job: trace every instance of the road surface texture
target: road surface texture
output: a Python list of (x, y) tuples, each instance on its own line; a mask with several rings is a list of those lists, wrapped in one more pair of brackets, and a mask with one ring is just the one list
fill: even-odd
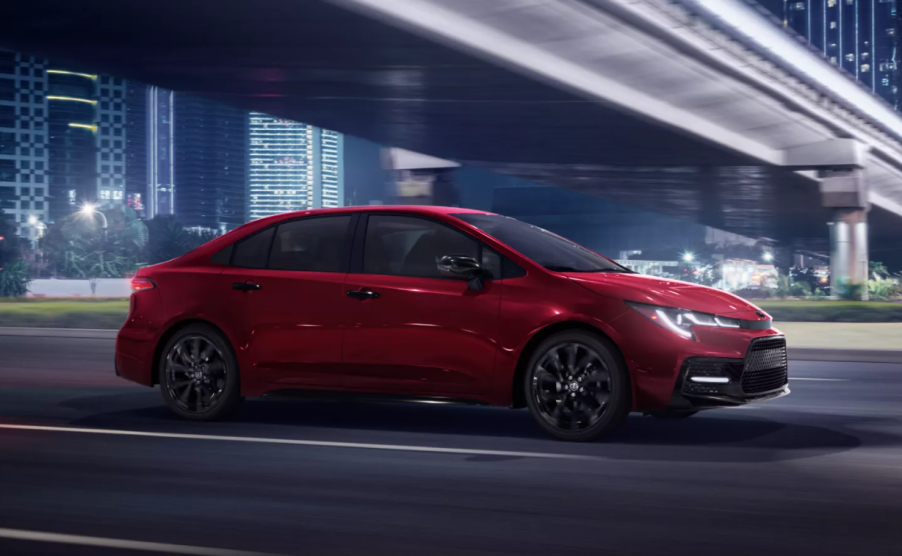
[(592, 554), (633, 555), (715, 554), (744, 555), (901, 555), (902, 544), (902, 365), (790, 362), (792, 396), (740, 409), (720, 410), (673, 422), (632, 415), (619, 433), (608, 441), (589, 444), (562, 443), (544, 436), (525, 411), (465, 406), (312, 400), (249, 400), (238, 418), (208, 425), (178, 420), (164, 408), (158, 391), (126, 383), (112, 374), (113, 341), (101, 339), (0, 337), (0, 555), (241, 554), (329, 555), (384, 554), (411, 556), (500, 554), (558, 556)]

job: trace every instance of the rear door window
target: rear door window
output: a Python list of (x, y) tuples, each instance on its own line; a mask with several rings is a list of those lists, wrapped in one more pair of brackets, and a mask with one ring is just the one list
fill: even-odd
[(232, 265), (237, 267), (259, 269), (266, 268), (269, 253), (275, 229), (275, 227), (269, 227), (237, 243), (232, 260)]
[(351, 215), (315, 217), (286, 222), (279, 225), (272, 245), (268, 268), (275, 270), (310, 271), (319, 272), (340, 272), (342, 268), (342, 261)]

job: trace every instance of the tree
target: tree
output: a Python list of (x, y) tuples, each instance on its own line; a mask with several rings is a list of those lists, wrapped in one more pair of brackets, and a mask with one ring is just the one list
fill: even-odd
[(25, 296), (28, 290), (29, 276), (29, 264), (23, 259), (19, 259), (5, 264), (4, 268), (0, 268), (0, 297), (20, 297)]
[(0, 268), (21, 258), (22, 254), (22, 243), (20, 239), (17, 235), (17, 227), (13, 216), (7, 214), (0, 208)]
[(154, 264), (176, 258), (196, 248), (213, 239), (219, 235), (215, 230), (195, 229), (187, 230), (172, 216), (165, 215), (155, 217), (147, 223), (149, 235), (148, 246), (148, 263)]
[(131, 208), (114, 207), (103, 211), (109, 225), (105, 233), (98, 220), (79, 213), (65, 217), (48, 228), (47, 234), (41, 241), (41, 247), (56, 276), (94, 280), (104, 278), (125, 276), (136, 268), (144, 256), (144, 249), (147, 243), (147, 229)]
[(821, 281), (821, 276), (817, 275), (814, 267), (805, 267), (803, 268), (794, 268), (790, 270), (790, 279), (795, 283), (803, 282), (808, 285), (808, 291), (812, 294), (817, 295), (818, 290), (823, 290), (830, 285)]
[(147, 222), (148, 231), (147, 262), (151, 264), (155, 264), (173, 259), (187, 252), (189, 239), (187, 232), (181, 224), (172, 216), (158, 216)]
[(29, 263), (22, 258), (23, 252), (22, 242), (17, 235), (16, 224), (13, 218), (0, 209), (0, 297), (17, 297), (24, 296), (27, 292), (29, 280)]
[(873, 278), (877, 279), (890, 276), (890, 272), (883, 262), (871, 261), (869, 263), (869, 269), (870, 273)]
[(193, 229), (187, 231), (189, 237), (188, 246), (189, 247), (188, 251), (195, 249), (220, 236), (220, 233), (211, 229)]

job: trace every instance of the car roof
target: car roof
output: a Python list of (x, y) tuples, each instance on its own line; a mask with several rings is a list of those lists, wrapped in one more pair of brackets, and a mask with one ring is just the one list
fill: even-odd
[(257, 219), (240, 226), (233, 231), (252, 229), (261, 229), (267, 225), (285, 220), (302, 217), (333, 214), (334, 215), (367, 212), (398, 212), (423, 215), (442, 215), (470, 213), (475, 214), (494, 214), (489, 212), (458, 207), (451, 207), (420, 205), (366, 205), (362, 206), (355, 206), (313, 209), (301, 211), (286, 212)]
[(450, 214), (463, 213), (492, 214), (485, 211), (456, 207), (433, 206), (427, 205), (367, 205), (363, 206), (355, 206), (332, 208), (315, 209), (300, 211), (282, 213), (273, 217), (279, 219), (322, 214), (335, 214), (365, 212), (405, 212), (415, 214)]
[(485, 211), (464, 208), (421, 205), (369, 205), (365, 206), (356, 206), (314, 209), (281, 213), (257, 219), (247, 223), (209, 242), (197, 250), (206, 255), (236, 240), (236, 234), (243, 235), (253, 233), (270, 225), (286, 220), (302, 217), (333, 214), (333, 215), (350, 214), (365, 212), (387, 212), (416, 214), (426, 216), (470, 213), (475, 214), (492, 214)]

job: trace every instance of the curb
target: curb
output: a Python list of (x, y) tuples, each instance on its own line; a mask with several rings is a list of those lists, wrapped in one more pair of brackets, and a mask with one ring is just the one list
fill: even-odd
[[(804, 348), (789, 347), (787, 356), (790, 360), (871, 363), (902, 363), (902, 350), (868, 350)], [(99, 339), (115, 340), (118, 330), (102, 329), (42, 328), (0, 327), (0, 336)]]
[(787, 355), (790, 360), (836, 362), (873, 363), (902, 363), (902, 350), (866, 350), (842, 349), (797, 348), (789, 347)]
[(74, 338), (97, 339), (115, 339), (119, 330), (101, 329), (50, 328), (31, 328), (9, 327), (0, 327), (0, 336), (40, 337), (51, 338)]

